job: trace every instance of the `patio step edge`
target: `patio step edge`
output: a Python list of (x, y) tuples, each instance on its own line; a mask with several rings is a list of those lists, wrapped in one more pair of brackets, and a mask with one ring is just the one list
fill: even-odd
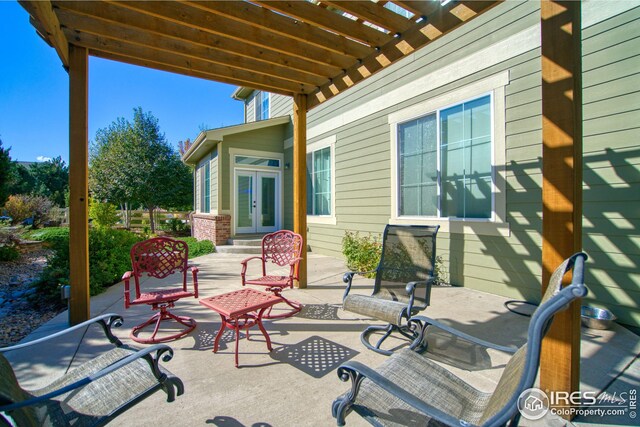
[(251, 246), (229, 245), (220, 245), (215, 247), (218, 253), (235, 254), (257, 254), (257, 255), (261, 254), (261, 246)]
[(260, 239), (256, 239), (236, 238), (231, 238), (227, 240), (227, 245), (232, 246), (237, 246), (260, 247), (261, 245), (262, 240)]

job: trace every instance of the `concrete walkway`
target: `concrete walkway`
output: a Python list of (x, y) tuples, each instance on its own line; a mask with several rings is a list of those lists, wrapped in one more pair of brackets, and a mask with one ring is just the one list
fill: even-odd
[[(111, 425), (134, 426), (177, 425), (181, 426), (212, 425), (223, 427), (312, 426), (336, 425), (330, 410), (332, 401), (349, 387), (337, 378), (336, 369), (343, 361), (354, 359), (371, 366), (378, 365), (386, 358), (368, 350), (360, 343), (359, 335), (369, 321), (340, 309), (344, 285), (341, 278), (346, 269), (342, 260), (310, 253), (308, 270), (309, 288), (286, 290), (287, 297), (305, 303), (305, 309), (295, 317), (265, 322), (275, 350), (268, 352), (264, 339), (257, 329), (251, 331), (251, 341), (242, 338), (240, 342), (240, 368), (234, 368), (234, 339), (230, 330), (222, 337), (220, 351), (212, 354), (213, 340), (220, 325), (220, 317), (193, 299), (180, 301), (173, 312), (194, 317), (198, 323), (196, 330), (184, 338), (168, 343), (175, 351), (175, 357), (165, 366), (185, 382), (185, 394), (169, 405), (161, 393), (157, 393), (119, 417)], [(425, 313), (482, 338), (504, 345), (520, 345), (524, 342), (528, 318), (508, 312), (504, 307), (505, 298), (462, 288), (442, 287), (433, 289), (432, 304)], [(582, 390), (601, 391), (612, 384), (620, 388), (633, 383), (625, 374), (634, 376), (638, 372), (637, 363), (627, 370), (640, 352), (640, 341), (636, 335), (617, 325), (610, 331), (582, 330)], [(44, 378), (90, 358), (104, 347), (96, 332), (90, 329), (79, 347), (80, 334), (44, 351), (10, 355), (22, 385), (27, 388), (36, 387)], [(212, 254), (192, 260), (199, 268), (200, 297), (206, 297), (238, 289), (241, 255)], [(119, 284), (91, 300), (92, 315), (114, 312), (124, 315), (125, 324), (114, 332), (126, 343), (140, 346), (127, 338), (130, 328), (152, 315), (148, 307), (137, 307), (124, 311), (123, 286)], [(489, 355), (488, 367), (466, 366), (473, 371), (449, 367), (456, 374), (469, 379), (478, 388), (489, 391), (493, 389), (508, 357), (495, 351)], [(66, 311), (40, 328), (26, 339), (33, 339), (66, 328), (67, 316)], [(359, 278), (354, 281), (353, 292), (369, 293), (372, 280)], [(346, 419), (349, 426), (369, 425), (353, 413)], [(565, 425), (563, 421), (550, 417), (536, 425)], [(585, 419), (585, 425), (607, 425), (608, 419)], [(258, 262), (251, 273), (257, 273)]]

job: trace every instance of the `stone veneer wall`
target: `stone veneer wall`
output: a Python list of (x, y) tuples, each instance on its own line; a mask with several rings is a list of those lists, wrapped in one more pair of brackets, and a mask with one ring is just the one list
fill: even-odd
[(230, 237), (231, 229), (231, 215), (225, 215), (193, 214), (191, 220), (192, 236), (199, 240), (211, 240), (216, 246), (221, 245), (225, 245)]

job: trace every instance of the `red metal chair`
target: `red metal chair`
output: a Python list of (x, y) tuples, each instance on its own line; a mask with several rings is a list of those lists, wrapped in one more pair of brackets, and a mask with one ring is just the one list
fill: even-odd
[[(281, 295), (282, 291), (287, 288), (293, 288), (294, 280), (298, 280), (298, 275), (299, 265), (303, 248), (303, 239), (299, 234), (286, 230), (283, 230), (265, 235), (262, 240), (262, 255), (248, 258), (241, 262), (242, 266), (241, 276), (242, 278), (242, 287), (247, 284), (265, 286), (267, 290), (282, 298), (283, 302), (292, 307), (292, 310), (278, 315), (271, 315), (271, 308), (262, 318), (269, 319), (288, 317), (297, 313), (301, 310), (302, 306), (299, 302), (293, 301), (286, 298)], [(261, 260), (262, 266), (262, 276), (257, 278), (251, 279), (246, 278), (247, 265), (250, 260)], [(270, 268), (289, 266), (289, 275), (267, 275), (267, 263), (276, 264)]]
[[(197, 278), (198, 268), (188, 264), (188, 248), (185, 242), (164, 237), (157, 237), (135, 244), (130, 251), (133, 271), (129, 271), (124, 274), (125, 290), (124, 300), (126, 309), (134, 305), (146, 304), (151, 305), (153, 310), (160, 311), (143, 323), (133, 328), (130, 334), (132, 340), (142, 343), (156, 343), (170, 341), (186, 335), (196, 327), (196, 321), (189, 317), (175, 315), (169, 311), (177, 300), (189, 297), (198, 297), (198, 283)], [(142, 292), (140, 279), (144, 273), (153, 278), (164, 279), (177, 271), (183, 274), (183, 287)], [(186, 327), (179, 332), (166, 336), (156, 337), (161, 324), (164, 320), (173, 320)], [(141, 338), (137, 336), (138, 332), (149, 325), (156, 323), (150, 338)], [(187, 285), (187, 270), (192, 272), (193, 280), (193, 291), (189, 291)], [(130, 279), (133, 275), (135, 283), (135, 294), (133, 300), (130, 290)]]

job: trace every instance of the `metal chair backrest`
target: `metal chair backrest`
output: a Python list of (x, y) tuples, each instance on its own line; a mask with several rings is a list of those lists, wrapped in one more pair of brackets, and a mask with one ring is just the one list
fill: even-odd
[(135, 277), (136, 298), (140, 298), (140, 284), (139, 279), (145, 272), (148, 276), (160, 279), (166, 278), (178, 271), (183, 274), (183, 285), (186, 289), (186, 276), (188, 268), (188, 247), (186, 242), (165, 237), (157, 237), (137, 243), (132, 247), (130, 253), (134, 279)]
[[(517, 411), (517, 402), (521, 393), (533, 386), (538, 370), (540, 359), (541, 342), (549, 327), (555, 314), (566, 309), (571, 302), (586, 295), (588, 291), (584, 284), (584, 266), (587, 256), (584, 252), (579, 252), (564, 261), (555, 271), (550, 279), (548, 287), (539, 306), (533, 314), (529, 325), (527, 343), (520, 348), (508, 362), (495, 390), (490, 399), (481, 419), (481, 425), (503, 425), (512, 418)], [(563, 277), (572, 269), (572, 277), (571, 284), (563, 287)]]
[[(386, 225), (383, 235), (382, 255), (377, 270), (373, 295), (383, 298), (408, 303), (409, 297), (406, 291), (406, 286), (409, 282), (430, 280), (434, 275), (436, 256), (436, 236), (440, 226), (394, 225)], [(422, 309), (429, 305), (430, 286), (421, 286), (416, 288), (414, 299), (414, 307)]]
[(262, 240), (262, 256), (264, 262), (270, 261), (281, 267), (288, 265), (292, 261), (301, 256), (303, 247), (303, 240), (301, 235), (288, 230), (282, 230), (265, 235)]

